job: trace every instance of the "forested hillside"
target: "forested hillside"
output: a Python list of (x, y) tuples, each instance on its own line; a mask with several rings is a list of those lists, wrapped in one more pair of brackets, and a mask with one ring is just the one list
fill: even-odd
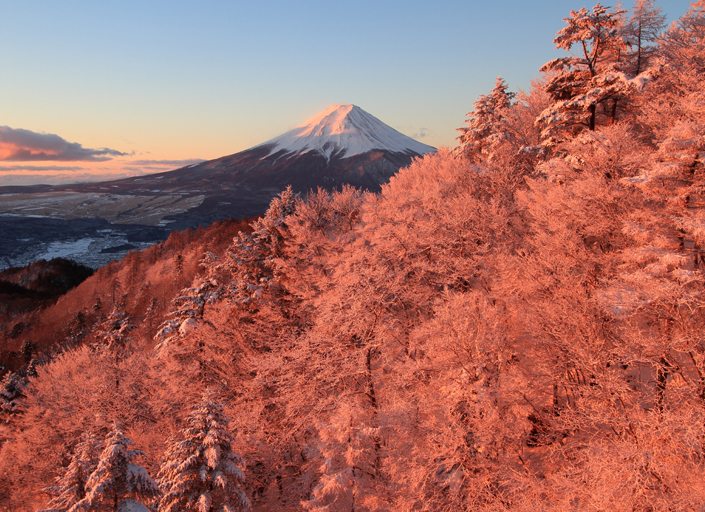
[(143, 336), (152, 337), (175, 292), (191, 282), (205, 251), (224, 251), (237, 232), (249, 229), (249, 219), (216, 222), (207, 228), (191, 229), (172, 233), (168, 239), (145, 250), (128, 253), (121, 261), (111, 263), (101, 268), (89, 279), (94, 271), (71, 261), (57, 258), (48, 262), (41, 260), (24, 268), (7, 269), (0, 273), (0, 368), (25, 374), (27, 363), (34, 359), (35, 364), (41, 364), (66, 349), (82, 343), (90, 336), (96, 324), (105, 319), (105, 315), (116, 307), (130, 314)]
[[(701, 510), (705, 497), (705, 298), (702, 255), (705, 245), (705, 0), (694, 3), (685, 16), (668, 29), (653, 0), (639, 0), (630, 12), (600, 6), (571, 12), (554, 43), (574, 54), (545, 64), (531, 90), (512, 93), (500, 77), (493, 90), (477, 99), (459, 136), (460, 145), (414, 161), (374, 195), (347, 188), (297, 197), (289, 189), (273, 200), (267, 213), (226, 243), (182, 245), (182, 259), (161, 260), (148, 251), (131, 254), (141, 265), (123, 265), (113, 285), (105, 268), (59, 301), (54, 308), (91, 296), (91, 323), (68, 333), (55, 329), (62, 352), (39, 346), (35, 364), (5, 375), (1, 391), (0, 505), (8, 510), (315, 510), (319, 511), (466, 510), (646, 511)], [(144, 290), (178, 267), (179, 280)], [(48, 326), (61, 309), (47, 309), (40, 320)]]

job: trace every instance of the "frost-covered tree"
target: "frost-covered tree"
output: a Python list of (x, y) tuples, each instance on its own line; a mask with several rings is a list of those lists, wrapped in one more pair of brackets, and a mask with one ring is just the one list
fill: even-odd
[(200, 512), (231, 512), (250, 509), (249, 500), (240, 486), (244, 479), (243, 469), (244, 463), (242, 457), (233, 451), (234, 435), (228, 430), (229, 420), (222, 410), (223, 406), (216, 402), (212, 393), (208, 391), (193, 409), (187, 420), (188, 426), (181, 430), (179, 438), (172, 440), (169, 446), (158, 477), (163, 494), (159, 502), (159, 512), (177, 512), (185, 510), (194, 510)]
[(362, 192), (350, 186), (344, 185), (341, 191), (329, 192), (320, 188), (309, 193), (305, 200), (300, 200), (297, 204), (295, 213), (288, 217), (287, 223), (289, 232), (286, 249), (282, 257), (276, 260), (277, 270), (288, 293), (300, 299), (309, 298), (326, 286), (332, 264), (354, 235), (353, 231), (360, 223), (360, 209), (364, 196)]
[(19, 402), (23, 396), (23, 391), (27, 384), (26, 380), (19, 374), (12, 372), (8, 372), (4, 377), (0, 385), (0, 412), (10, 416), (20, 412), (20, 406)]
[(75, 448), (70, 462), (62, 476), (58, 477), (55, 486), (45, 490), (50, 494), (55, 496), (48, 502), (48, 508), (42, 512), (66, 512), (85, 498), (88, 490), (87, 482), (91, 474), (97, 467), (102, 443), (92, 431), (87, 431), (81, 437)]
[(90, 329), (87, 317), (81, 310), (73, 315), (66, 329), (66, 340), (70, 346), (75, 346), (81, 343), (88, 333)]
[[(311, 323), (302, 335), (280, 346), (267, 368), (261, 368), (260, 379), (269, 386), (279, 385), (275, 396), (287, 405), (279, 420), (283, 430), (300, 433), (297, 441), (305, 446), (306, 461), (300, 462), (301, 482), (313, 481), (302, 497), (302, 505), (311, 510), (379, 510), (395, 499), (393, 482), (400, 481), (407, 462), (405, 449), (421, 441), (422, 428), (407, 428), (407, 422), (426, 414), (423, 403), (409, 399), (409, 388), (417, 382), (413, 367), (418, 356), (409, 349), (408, 334), (415, 324), (424, 322), (430, 316), (440, 290), (490, 287), (492, 258), (488, 257), (513, 238), (507, 194), (496, 187), (494, 171), (479, 172), (475, 166), (443, 150), (413, 163), (390, 180), (379, 196), (371, 196), (360, 206), (360, 218), (351, 231), (325, 228), (326, 237), (298, 233), (299, 218), (314, 229), (321, 221), (316, 204), (304, 215), (305, 206), (292, 217), (290, 248), (305, 240), (316, 241), (307, 245), (311, 260), (322, 266), (321, 277), (302, 296), (305, 307), (311, 307)], [(401, 508), (413, 508), (413, 499)], [(488, 264), (479, 266), (485, 256)]]
[(264, 294), (276, 288), (277, 284), (276, 259), (282, 255), (288, 230), (287, 218), (296, 211), (297, 196), (289, 186), (272, 200), (268, 209), (264, 216), (251, 224), (253, 230), (251, 234), (240, 232), (228, 250), (226, 265), (232, 273), (232, 281), (230, 285), (230, 291), (235, 302), (246, 304), (261, 298)]
[[(612, 10), (598, 3), (590, 12), (583, 7), (578, 11), (571, 11), (570, 16), (564, 19), (567, 26), (560, 30), (553, 41), (557, 48), (570, 52), (575, 45), (579, 48), (578, 54), (557, 58), (543, 65), (540, 71), (548, 74), (546, 89), (554, 101), (536, 120), (543, 128), (544, 145), (553, 145), (561, 138), (558, 132), (567, 130), (571, 134), (586, 128), (595, 131), (599, 104), (640, 85), (618, 68), (617, 61), (624, 48), (624, 43), (619, 34), (622, 10)], [(611, 110), (608, 114), (613, 123), (616, 112)]]
[(705, 70), (705, 60), (703, 56), (705, 44), (705, 4), (704, 0), (699, 0), (690, 4), (689, 11), (676, 22), (665, 32), (661, 45), (661, 49), (667, 61), (669, 67), (680, 73), (692, 74), (692, 72), (701, 73)]
[(174, 274), (177, 276), (181, 276), (183, 272), (183, 258), (181, 254), (177, 254), (174, 258)]
[(212, 303), (219, 298), (219, 289), (218, 282), (211, 278), (198, 278), (193, 286), (182, 289), (172, 301), (172, 310), (167, 314), (169, 318), (161, 324), (157, 333), (154, 338), (161, 341), (156, 349), (160, 351), (170, 343), (192, 331), (196, 330), (203, 321), (204, 310), (207, 303)]
[(500, 75), (495, 82), (494, 89), (487, 95), (481, 95), (475, 102), (473, 111), (467, 114), (467, 126), (457, 129), (462, 134), (456, 138), (459, 142), (458, 150), (461, 155), (472, 160), (482, 157), (492, 159), (495, 151), (500, 144), (511, 135), (506, 123), (506, 117), (515, 93), (507, 92), (508, 87)]
[(126, 344), (130, 342), (132, 338), (127, 335), (136, 327), (132, 322), (128, 313), (118, 306), (116, 306), (97, 327), (96, 329), (99, 342), (102, 346), (112, 350), (118, 351), (124, 349)]
[[(111, 418), (125, 418), (133, 425), (139, 425), (140, 444), (146, 443), (142, 428), (156, 419), (152, 401), (148, 399), (156, 389), (155, 380), (148, 372), (149, 354), (135, 346), (129, 353), (125, 353), (116, 367), (113, 354), (106, 350), (96, 350), (86, 344), (76, 349), (66, 351), (38, 369), (38, 377), (30, 379), (31, 385), (24, 390), (26, 397), (22, 399), (22, 414), (12, 419), (15, 428), (12, 442), (4, 442), (0, 456), (0, 475), (11, 481), (12, 494), (0, 493), (0, 509), (23, 511), (29, 510), (30, 505), (44, 506), (46, 497), (42, 489), (54, 486), (58, 468), (68, 463), (66, 443), (74, 442), (87, 429), (105, 433), (112, 425)], [(115, 374), (120, 377), (120, 387), (116, 393)], [(158, 450), (152, 441), (150, 450)], [(153, 451), (149, 458), (159, 457)]]
[(423, 502), (428, 510), (502, 510), (498, 505), (509, 502), (517, 481), (516, 473), (511, 469), (517, 462), (516, 453), (504, 447), (522, 446), (522, 438), (528, 429), (529, 405), (521, 394), (532, 396), (533, 386), (523, 373), (531, 364), (532, 354), (516, 349), (513, 338), (515, 323), (509, 319), (500, 293), (492, 297), (484, 292), (443, 293), (429, 322), (420, 323), (410, 337), (410, 349), (416, 356), (405, 363), (408, 381), (413, 382), (404, 400), (415, 407), (419, 414), (409, 414), (398, 428), (402, 433), (397, 441), (397, 462), (391, 470), (394, 482), (403, 482), (407, 491), (397, 502), (400, 509), (409, 510)]
[(629, 17), (621, 28), (620, 33), (629, 49), (626, 57), (629, 62), (628, 72), (634, 76), (638, 75), (648, 67), (650, 59), (658, 48), (655, 44), (665, 27), (666, 16), (661, 13), (661, 8), (655, 6), (655, 0), (636, 0), (633, 7), (628, 11)]
[(685, 174), (688, 182), (693, 178), (697, 178), (693, 192), (700, 193), (700, 173), (694, 171), (702, 163), (704, 126), (702, 120), (705, 115), (704, 91), (702, 86), (705, 69), (705, 1), (693, 2), (687, 13), (665, 31), (659, 42), (658, 50), (661, 64), (658, 79), (648, 88), (640, 102), (640, 110), (637, 118), (640, 125), (648, 129), (648, 135), (660, 148), (656, 164), (643, 173), (644, 182), (650, 192), (673, 197), (687, 197), (690, 192), (679, 186), (686, 183), (680, 180)]
[(96, 326), (96, 335), (97, 343), (95, 348), (106, 351), (113, 359), (113, 363), (109, 369), (114, 374), (115, 389), (119, 390), (121, 377), (119, 366), (120, 360), (125, 356), (127, 345), (134, 339), (128, 335), (137, 327), (131, 321), (130, 315), (124, 309), (124, 304), (126, 300), (126, 295), (124, 295), (120, 303), (116, 304), (112, 311)]
[(105, 447), (100, 455), (97, 466), (86, 482), (86, 496), (70, 508), (67, 512), (97, 512), (101, 511), (124, 512), (149, 512), (149, 508), (143, 503), (152, 499), (160, 494), (159, 487), (142, 466), (135, 464), (134, 460), (138, 457), (145, 455), (143, 451), (128, 448), (133, 443), (124, 433), (116, 422), (105, 440)]

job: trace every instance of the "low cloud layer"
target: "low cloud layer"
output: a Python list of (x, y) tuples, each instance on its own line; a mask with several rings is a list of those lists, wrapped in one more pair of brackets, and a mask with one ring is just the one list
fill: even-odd
[(97, 163), (87, 162), (74, 165), (68, 164), (35, 164), (22, 162), (10, 163), (3, 163), (0, 158), (0, 187), (7, 186), (20, 186), (44, 184), (51, 185), (67, 184), (85, 182), (107, 181), (168, 171), (202, 162), (202, 159), (160, 160), (132, 160), (128, 158), (123, 158), (103, 163)]
[(75, 166), (43, 166), (21, 165), (0, 165), (0, 173), (23, 171), (38, 172), (52, 172), (63, 171), (76, 172), (85, 170), (85, 167)]
[(201, 159), (185, 159), (181, 160), (135, 160), (130, 163), (134, 165), (147, 166), (151, 166), (168, 167), (177, 168), (189, 165), (197, 164), (205, 161)]
[(27, 186), (43, 184), (46, 185), (59, 185), (94, 182), (109, 181), (138, 176), (145, 174), (138, 172), (122, 171), (98, 174), (83, 172), (66, 172), (33, 174), (0, 174), (0, 187), (9, 186)]
[(28, 162), (33, 161), (89, 161), (96, 162), (109, 160), (117, 156), (125, 156), (129, 154), (107, 148), (96, 149), (84, 148), (80, 143), (71, 143), (57, 135), (53, 134), (38, 133), (23, 129), (15, 129), (5, 126), (0, 126), (0, 161)]

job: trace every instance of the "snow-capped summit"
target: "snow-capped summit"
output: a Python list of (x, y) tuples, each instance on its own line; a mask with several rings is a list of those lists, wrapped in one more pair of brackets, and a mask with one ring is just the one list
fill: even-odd
[(435, 148), (421, 143), (404, 135), (355, 105), (335, 105), (313, 117), (301, 125), (256, 147), (271, 146), (267, 156), (283, 151), (285, 154), (317, 151), (328, 160), (334, 155), (340, 158), (345, 158), (375, 150), (381, 150), (397, 153), (421, 155), (435, 151)]

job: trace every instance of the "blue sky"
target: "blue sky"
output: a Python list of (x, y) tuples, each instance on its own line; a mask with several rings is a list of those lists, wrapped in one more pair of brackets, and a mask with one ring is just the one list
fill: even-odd
[[(15, 183), (27, 172), (46, 182), (61, 174), (81, 180), (86, 174), (103, 172), (118, 175), (174, 168), (181, 161), (216, 158), (245, 149), (285, 132), (334, 103), (353, 103), (404, 133), (432, 146), (453, 145), (456, 134), (477, 95), (488, 92), (500, 73), (512, 89), (527, 88), (542, 64), (558, 55), (551, 41), (570, 11), (590, 4), (551, 0), (541, 2), (511, 1), (373, 1), (301, 2), (269, 1), (70, 1), (0, 0), (0, 70), (0, 126), (55, 135), (88, 149), (106, 148), (123, 154), (98, 163), (79, 161), (69, 171), (66, 162), (56, 163), (57, 172), (51, 171), (52, 162), (41, 161), (41, 171), (26, 171), (37, 163), (0, 162), (0, 184)], [(657, 1), (671, 21), (686, 13), (688, 1)]]

